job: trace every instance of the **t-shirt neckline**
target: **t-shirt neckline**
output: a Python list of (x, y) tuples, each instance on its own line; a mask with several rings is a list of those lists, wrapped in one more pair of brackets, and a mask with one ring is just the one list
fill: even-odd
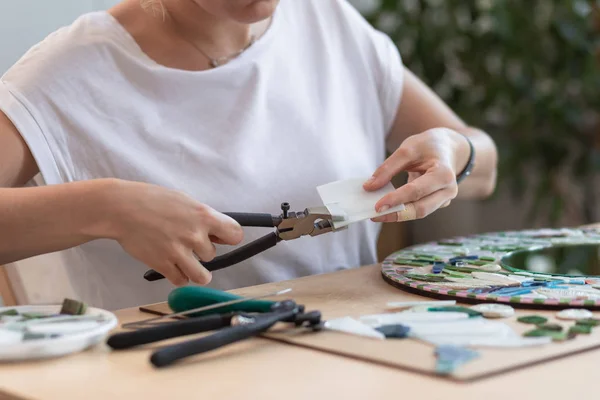
[(220, 71), (226, 71), (242, 63), (250, 61), (254, 59), (267, 47), (269, 42), (272, 41), (281, 19), (280, 11), (281, 3), (280, 3), (271, 17), (271, 22), (262, 36), (258, 39), (247, 49), (238, 56), (225, 64), (216, 68), (198, 71), (194, 71), (169, 67), (159, 63), (146, 54), (135, 39), (115, 17), (107, 11), (99, 11), (100, 14), (107, 18), (111, 25), (115, 26), (129, 45), (133, 46), (142, 58), (153, 67), (171, 71), (175, 71), (183, 73), (198, 74), (203, 74), (220, 73)]

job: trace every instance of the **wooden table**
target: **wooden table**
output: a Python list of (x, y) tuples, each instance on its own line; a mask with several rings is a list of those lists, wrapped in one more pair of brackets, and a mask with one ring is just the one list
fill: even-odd
[[(592, 398), (597, 377), (597, 366), (600, 361), (600, 351), (592, 351), (472, 383), (459, 383), (400, 370), (260, 338), (255, 338), (162, 370), (154, 369), (148, 361), (150, 349), (139, 349), (122, 352), (112, 352), (104, 346), (82, 353), (55, 360), (0, 366), (0, 399), (110, 399), (127, 398), (154, 399), (177, 398), (212, 399), (319, 399), (336, 397), (342, 399), (395, 399), (410, 396), (426, 399), (461, 399), (466, 398), (505, 399), (513, 395), (533, 399)], [(376, 265), (353, 270), (242, 289), (235, 292), (246, 295), (271, 292), (280, 288), (293, 287), (292, 298), (312, 309), (319, 309), (323, 304), (325, 316), (348, 312), (344, 305), (349, 298), (370, 297), (366, 293), (388, 300), (423, 299), (387, 285), (380, 278), (380, 268)], [(148, 318), (146, 314), (134, 308), (117, 312), (121, 323)]]

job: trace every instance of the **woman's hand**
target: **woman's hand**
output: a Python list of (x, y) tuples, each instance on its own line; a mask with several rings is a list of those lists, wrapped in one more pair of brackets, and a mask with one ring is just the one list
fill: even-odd
[(407, 208), (406, 212), (394, 213), (373, 219), (376, 222), (395, 222), (401, 220), (418, 219), (423, 218), (440, 208), (448, 206), (457, 195), (458, 191), (456, 176), (466, 165), (469, 152), (469, 146), (467, 140), (460, 134), (452, 130), (443, 128), (436, 128), (408, 137), (392, 155), (376, 170), (371, 179), (364, 184), (365, 190), (376, 190), (390, 182), (393, 177), (402, 171), (408, 171), (408, 180), (406, 184), (380, 199), (376, 205), (376, 211), (383, 212), (390, 208), (403, 203)]
[(125, 251), (151, 268), (159, 272), (175, 285), (184, 285), (191, 281), (203, 285), (209, 283), (212, 277), (210, 272), (203, 267), (194, 254), (202, 261), (208, 262), (215, 257), (216, 250), (213, 243), (236, 245), (243, 239), (243, 230), (236, 221), (206, 205), (200, 203), (182, 193), (153, 185), (126, 181), (118, 181), (116, 193), (109, 194), (114, 201), (111, 224), (112, 238), (118, 241)]

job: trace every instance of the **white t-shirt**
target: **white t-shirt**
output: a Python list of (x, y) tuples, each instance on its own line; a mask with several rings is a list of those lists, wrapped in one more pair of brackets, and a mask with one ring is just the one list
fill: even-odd
[[(385, 140), (399, 104), (403, 80), (401, 59), (391, 39), (374, 30), (346, 0), (282, 0), (266, 33), (242, 55), (222, 67), (197, 73), (159, 66), (144, 53), (129, 34), (108, 12), (86, 13), (69, 26), (62, 28), (31, 49), (0, 81), (0, 108), (13, 121), (32, 151), (46, 185), (108, 177), (147, 182), (180, 190), (220, 211), (280, 213), (280, 203), (290, 202), (293, 211), (321, 205), (316, 186), (341, 179), (369, 177), (385, 158)], [(277, 246), (242, 263), (214, 273), (212, 287), (228, 289), (350, 268), (376, 262), (376, 242), (381, 225), (368, 221), (354, 224), (344, 231), (280, 242)], [(113, 309), (163, 301), (174, 287), (166, 280), (150, 283), (142, 278), (148, 267), (129, 256), (117, 242), (102, 239), (61, 252), (72, 285), (80, 299), (96, 306)], [(270, 232), (264, 228), (246, 228), (244, 244)], [(218, 245), (218, 255), (230, 251), (233, 247)]]

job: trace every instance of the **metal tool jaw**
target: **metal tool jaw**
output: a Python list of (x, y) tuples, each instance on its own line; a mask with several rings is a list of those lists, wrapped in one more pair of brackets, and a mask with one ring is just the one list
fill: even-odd
[[(292, 323), (298, 327), (302, 326), (316, 330), (320, 330), (322, 324), (321, 313), (318, 311), (305, 312), (305, 306), (297, 304), (292, 300), (285, 300), (274, 304), (271, 310), (271, 313), (281, 313), (290, 312), (289, 316), (281, 318), (280, 322)], [(259, 319), (269, 314), (252, 314), (240, 313), (232, 317), (231, 322), (231, 326), (246, 325), (250, 325), (257, 322), (257, 318)]]
[(337, 229), (333, 225), (334, 218), (325, 206), (307, 208), (301, 212), (288, 212), (282, 204), (283, 213), (281, 222), (277, 227), (277, 233), (280, 239), (285, 240), (293, 240), (305, 235), (316, 236), (326, 233), (344, 230), (347, 226)]
[[(334, 215), (324, 206), (312, 207), (300, 212), (289, 212), (290, 206), (287, 202), (281, 204), (282, 214), (277, 215), (258, 213), (224, 213), (236, 221), (242, 226), (257, 227), (268, 227), (275, 228), (275, 232), (270, 233), (245, 245), (235, 249), (226, 254), (216, 257), (212, 260), (205, 262), (199, 260), (207, 270), (214, 271), (234, 265), (273, 247), (282, 240), (293, 240), (306, 235), (315, 236), (330, 232), (343, 230), (348, 227), (335, 228), (333, 222), (343, 220), (342, 216)], [(154, 281), (166, 278), (156, 270), (148, 270), (144, 275), (145, 280)]]

